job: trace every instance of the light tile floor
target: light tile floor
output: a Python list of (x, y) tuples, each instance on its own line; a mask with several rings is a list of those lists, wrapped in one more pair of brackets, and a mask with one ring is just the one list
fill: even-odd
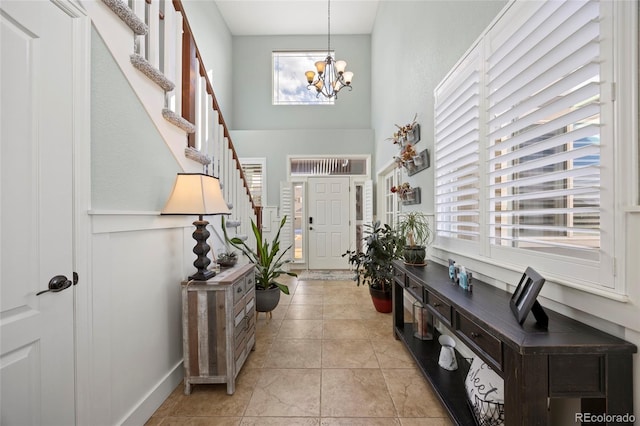
[(149, 426), (272, 425), (315, 425), (338, 426), (343, 425), (382, 426), (393, 425), (416, 426), (442, 426), (451, 424), (442, 406), (403, 345), (392, 336), (392, 315), (375, 312), (366, 286), (357, 287), (353, 281), (301, 281), (289, 277), (290, 296), (283, 295), (271, 319), (266, 319), (264, 314), (259, 315), (256, 331), (256, 350), (252, 352), (239, 374), (234, 395), (227, 395), (225, 384), (194, 385), (190, 396), (183, 395), (183, 386), (179, 385), (145, 425)]

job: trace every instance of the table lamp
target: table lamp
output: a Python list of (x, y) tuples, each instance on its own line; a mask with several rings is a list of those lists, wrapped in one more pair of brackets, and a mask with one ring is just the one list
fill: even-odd
[(199, 219), (193, 222), (196, 228), (192, 236), (197, 241), (192, 251), (198, 256), (193, 264), (197, 269), (196, 273), (188, 277), (189, 280), (205, 281), (215, 276), (215, 271), (206, 269), (211, 262), (207, 255), (211, 248), (206, 242), (210, 234), (206, 227), (210, 222), (202, 219), (204, 215), (232, 214), (229, 209), (223, 197), (218, 178), (200, 173), (178, 173), (171, 193), (161, 213), (165, 215), (198, 215)]

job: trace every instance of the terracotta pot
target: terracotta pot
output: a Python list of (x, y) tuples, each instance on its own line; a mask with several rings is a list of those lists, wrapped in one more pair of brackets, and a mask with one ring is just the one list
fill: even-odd
[(385, 291), (373, 288), (370, 285), (369, 289), (373, 304), (376, 310), (381, 313), (388, 313), (392, 312), (392, 296), (391, 289)]
[(256, 297), (256, 312), (269, 312), (275, 309), (279, 302), (281, 290), (277, 287), (265, 290), (261, 289), (256, 289), (255, 293)]

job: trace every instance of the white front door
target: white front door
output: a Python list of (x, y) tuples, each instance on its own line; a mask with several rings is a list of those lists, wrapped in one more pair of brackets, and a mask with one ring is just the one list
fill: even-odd
[(341, 256), (350, 246), (349, 217), (350, 219), (349, 194), (350, 181), (348, 177), (316, 177), (308, 179), (309, 215), (308, 219), (309, 239), (309, 269), (348, 269), (347, 260)]
[(36, 293), (47, 288), (53, 276), (64, 275), (69, 280), (73, 280), (72, 153), (73, 134), (72, 107), (73, 94), (72, 67), (72, 19), (53, 2), (4, 1), (0, 3), (1, 47), (1, 102), (0, 117), (1, 137), (0, 160), (0, 378), (1, 388), (0, 425), (75, 425), (74, 342), (74, 286), (59, 292)]

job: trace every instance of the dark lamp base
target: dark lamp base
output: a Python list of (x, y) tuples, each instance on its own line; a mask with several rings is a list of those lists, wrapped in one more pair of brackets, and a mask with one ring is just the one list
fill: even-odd
[(208, 267), (211, 262), (207, 255), (210, 250), (210, 246), (206, 242), (210, 234), (206, 227), (209, 223), (200, 217), (200, 220), (194, 221), (194, 225), (196, 228), (192, 235), (196, 242), (196, 244), (192, 250), (197, 257), (193, 264), (196, 268), (197, 272), (187, 278), (190, 280), (205, 281), (215, 276), (216, 275), (215, 271), (208, 270)]
[(209, 270), (205, 271), (199, 271), (196, 273), (188, 277), (189, 280), (204, 281), (208, 280), (216, 276), (216, 272), (214, 271)]

